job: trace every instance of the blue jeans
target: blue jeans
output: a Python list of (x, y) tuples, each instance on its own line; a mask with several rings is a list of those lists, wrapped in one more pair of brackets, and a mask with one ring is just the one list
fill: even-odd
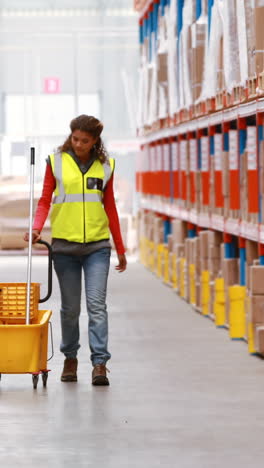
[(58, 278), (61, 295), (61, 319), (62, 339), (60, 349), (63, 354), (68, 358), (75, 358), (80, 347), (79, 340), (79, 320), (81, 305), (81, 296), (82, 268), (84, 272), (85, 283), (86, 303), (89, 320), (88, 327), (88, 337), (91, 353), (91, 360), (93, 365), (98, 364), (104, 364), (111, 358), (111, 354), (107, 351), (108, 339), (108, 317), (106, 303), (107, 282), (109, 270), (111, 252), (110, 248), (103, 248), (88, 255), (79, 256), (75, 255), (68, 255), (57, 253), (53, 254), (54, 267)]

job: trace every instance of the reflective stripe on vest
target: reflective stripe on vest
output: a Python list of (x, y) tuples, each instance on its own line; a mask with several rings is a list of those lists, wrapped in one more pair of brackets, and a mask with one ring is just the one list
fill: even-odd
[(102, 197), (100, 194), (96, 193), (89, 194), (85, 193), (86, 194), (67, 194), (56, 196), (55, 196), (53, 200), (53, 204), (67, 203), (76, 202), (98, 202), (98, 201), (102, 202)]
[[(50, 156), (52, 170), (56, 181), (51, 217), (52, 237), (61, 238), (74, 242), (91, 242), (109, 238), (108, 219), (102, 204), (103, 192), (114, 170), (114, 160), (111, 158), (108, 163), (102, 164), (99, 160), (95, 160), (87, 172), (83, 174), (74, 160), (68, 153), (57, 153)], [(95, 184), (89, 184), (94, 180)]]

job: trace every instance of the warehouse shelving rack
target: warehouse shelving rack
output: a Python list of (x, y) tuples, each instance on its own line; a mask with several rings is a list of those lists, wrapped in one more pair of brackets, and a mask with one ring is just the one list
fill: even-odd
[[(264, 225), (257, 223), (250, 223), (240, 219), (225, 218), (221, 215), (212, 215), (194, 210), (189, 211), (179, 206), (175, 206), (172, 202), (172, 198), (169, 200), (152, 200), (143, 196), (140, 203), (142, 208), (147, 209), (173, 217), (188, 221), (201, 227), (220, 230), (229, 234), (242, 237), (257, 242), (264, 243)], [(142, 146), (172, 139), (179, 136), (197, 132), (204, 129), (211, 129), (217, 126), (221, 126), (223, 130), (225, 124), (232, 122), (238, 122), (239, 120), (254, 116), (258, 122), (262, 122), (264, 115), (264, 98), (260, 99), (221, 110), (217, 112), (184, 122), (174, 127), (164, 128), (158, 131), (150, 133), (147, 135), (139, 134), (140, 141)]]
[[(250, 250), (250, 241), (254, 243), (258, 253), (257, 265), (264, 266), (264, 98), (264, 72), (248, 78), (245, 86), (235, 85), (230, 93), (223, 89), (214, 96), (205, 100), (198, 100), (188, 108), (181, 109), (173, 115), (168, 116), (138, 129), (138, 136), (141, 146), (137, 168), (137, 190), (140, 194), (140, 207), (144, 213), (150, 212), (163, 220), (164, 244), (156, 245), (149, 241), (150, 253), (156, 249), (166, 252), (166, 272), (168, 259), (168, 237), (171, 232), (171, 221), (175, 219), (185, 222), (188, 239), (198, 237), (201, 231), (207, 230), (221, 233), (219, 238), (224, 245), (224, 258), (228, 261), (239, 260), (239, 285), (233, 285), (230, 290), (230, 301), (236, 301), (230, 307), (230, 312), (236, 309), (241, 320), (245, 320), (245, 305), (249, 299), (246, 295), (248, 283), (247, 245)], [(150, 61), (155, 51), (155, 44), (157, 40), (158, 14), (164, 15), (165, 10), (170, 4), (170, 0), (147, 0), (139, 15), (140, 45), (148, 38)], [(206, 311), (210, 300), (209, 288), (210, 271), (202, 271), (198, 280), (201, 284), (201, 297), (207, 297)], [(246, 339), (249, 344), (249, 353), (255, 354), (254, 342), (255, 324), (249, 322)], [(177, 4), (178, 11), (177, 28), (179, 35), (183, 24), (182, 12), (184, 1), (179, 0)], [(183, 278), (188, 278), (189, 272), (184, 272), (186, 259), (182, 258), (181, 286), (177, 290), (183, 298)], [(223, 278), (218, 278), (215, 282), (215, 298), (218, 298), (219, 283), (222, 289)], [(202, 312), (203, 308), (196, 305), (197, 310), (215, 320), (218, 327), (216, 314), (210, 315)], [(208, 0), (208, 18), (210, 18), (213, 0)], [(194, 296), (194, 281), (190, 274), (189, 285)], [(200, 13), (201, 1), (197, 0), (197, 19)], [(229, 292), (226, 287), (219, 292), (224, 297)], [(223, 305), (220, 298), (219, 308), (224, 312)], [(192, 276), (195, 265), (189, 265)], [(231, 331), (231, 339), (237, 339), (235, 334)], [(158, 253), (158, 262), (160, 271), (161, 259)], [(248, 198), (245, 204), (246, 191), (248, 189)], [(224, 326), (229, 329), (229, 323), (225, 322)], [(194, 305), (193, 296), (189, 302)], [(243, 176), (246, 180), (245, 190)]]

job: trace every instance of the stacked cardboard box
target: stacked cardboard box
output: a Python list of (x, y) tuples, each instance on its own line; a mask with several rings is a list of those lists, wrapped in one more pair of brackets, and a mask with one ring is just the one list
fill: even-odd
[(258, 245), (257, 243), (250, 240), (246, 240), (246, 285), (248, 290), (250, 291), (251, 289), (251, 278), (250, 269), (252, 265), (253, 265), (255, 260), (257, 260), (259, 255), (258, 252)]
[(253, 329), (255, 345), (255, 349), (259, 354), (264, 354), (264, 286), (263, 282), (264, 272), (264, 266), (256, 265), (252, 265), (250, 268), (250, 286), (249, 305), (248, 318), (248, 322), (253, 325)]
[(175, 218), (172, 222), (172, 230), (173, 248), (173, 252), (176, 257), (176, 274), (178, 281), (179, 285), (181, 259), (184, 258), (185, 251), (184, 248), (184, 242), (187, 236), (187, 225), (184, 221), (176, 219)]
[(255, 34), (252, 34), (253, 43), (251, 52), (252, 56), (252, 67), (250, 76), (254, 76), (256, 74), (262, 73), (264, 69), (264, 48), (263, 33), (264, 11), (264, 0), (255, 0), (255, 6), (253, 14), (253, 30)]
[(203, 23), (199, 22), (194, 23), (191, 28), (192, 38), (192, 48), (191, 52), (192, 56), (192, 72), (191, 76), (192, 84), (192, 94), (193, 102), (194, 104), (201, 95), (203, 78), (204, 68), (205, 52), (207, 21)]
[(174, 248), (173, 242), (173, 238), (172, 234), (171, 234), (167, 236), (167, 243), (169, 255), (169, 285), (172, 285), (173, 281), (173, 268), (175, 267), (174, 262), (174, 257), (173, 246)]
[(229, 153), (225, 151), (223, 153), (223, 169), (222, 173), (223, 181), (223, 188), (224, 206), (224, 217), (229, 217), (229, 168)]
[[(204, 271), (208, 271), (209, 265), (209, 245), (210, 231), (203, 231), (199, 233), (199, 237), (200, 241), (199, 243), (200, 251), (200, 269), (202, 275), (203, 270)], [(202, 289), (200, 286), (200, 305), (202, 302)], [(201, 275), (200, 274), (200, 277), (201, 279)]]
[(193, 262), (195, 265), (195, 271), (196, 291), (196, 305), (199, 309), (201, 306), (201, 272), (200, 251), (200, 237), (196, 237), (193, 241)]
[(262, 142), (259, 142), (259, 169), (260, 175), (259, 182), (260, 180), (260, 185), (259, 189), (261, 206), (260, 209), (261, 222), (263, 225), (264, 221), (264, 141), (260, 141)]

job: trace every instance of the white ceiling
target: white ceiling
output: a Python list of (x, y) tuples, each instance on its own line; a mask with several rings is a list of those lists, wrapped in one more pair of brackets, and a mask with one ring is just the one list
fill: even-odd
[(133, 0), (0, 0), (0, 9), (6, 9), (11, 10), (16, 9), (20, 10), (39, 9), (64, 9), (71, 8), (69, 9), (91, 8), (95, 9), (114, 8), (129, 8), (133, 7)]

